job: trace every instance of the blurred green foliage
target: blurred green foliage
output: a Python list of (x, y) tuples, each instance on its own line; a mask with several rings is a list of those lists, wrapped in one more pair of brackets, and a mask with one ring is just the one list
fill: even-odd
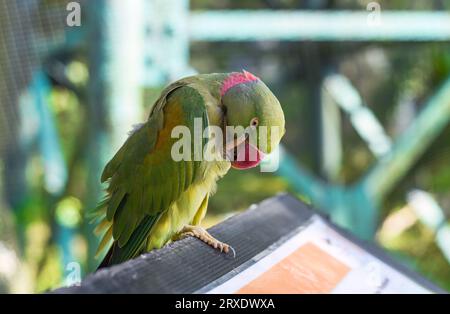
[[(334, 68), (346, 75), (358, 89), (365, 101), (393, 138), (402, 131), (399, 103), (409, 98), (416, 113), (421, 109), (421, 105), (450, 73), (450, 43), (342, 43), (286, 42), (232, 43), (219, 42), (215, 43), (194, 43), (191, 47), (191, 65), (200, 73), (237, 71), (243, 67), (264, 79), (278, 97), (284, 108), (287, 124), (284, 144), (304, 166), (319, 174), (317, 121), (316, 117), (317, 89), (322, 73)], [(71, 89), (55, 84), (49, 97), (69, 174), (69, 180), (62, 195), (54, 198), (43, 187), (43, 169), (38, 154), (32, 154), (26, 168), (28, 190), (19, 207), (12, 209), (0, 198), (0, 239), (13, 248), (19, 260), (17, 274), (7, 279), (0, 277), (0, 291), (44, 291), (62, 284), (65, 273), (60, 261), (61, 249), (57, 244), (58, 223), (74, 230), (75, 236), (72, 245), (74, 254), (85, 268), (88, 257), (87, 238), (91, 236), (87, 218), (88, 178), (87, 129), (92, 122), (87, 112), (85, 95), (89, 77), (85, 51), (81, 52), (66, 65), (67, 78), (77, 88)], [(448, 217), (450, 208), (450, 124), (383, 204), (382, 221), (405, 205), (405, 195), (410, 189), (418, 187), (434, 194)], [(279, 192), (294, 192), (284, 179), (255, 170), (244, 172), (233, 170), (218, 183), (218, 191), (211, 200), (206, 225), (214, 224), (231, 213), (235, 213)], [(381, 228), (378, 237), (379, 243), (398, 257), (450, 292), (450, 266), (435, 245), (431, 231), (416, 222), (395, 237), (385, 237)], [(191, 9), (364, 9), (368, 1), (296, 1), (292, 0), (230, 1), (192, 0)], [(355, 132), (347, 118), (343, 117), (344, 160), (339, 178), (339, 183), (351, 183), (358, 179), (375, 160), (365, 144)], [(416, 1), (396, 0), (380, 2), (383, 9), (404, 10), (450, 9), (450, 3), (443, 1)], [(161, 89), (144, 89), (143, 94), (145, 112), (148, 112)], [(6, 182), (0, 167), (0, 187)]]

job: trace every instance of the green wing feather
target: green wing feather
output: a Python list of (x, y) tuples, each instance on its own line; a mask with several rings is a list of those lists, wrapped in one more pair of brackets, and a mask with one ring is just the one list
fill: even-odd
[[(107, 189), (108, 197), (100, 206), (99, 211), (102, 219), (108, 221), (109, 225), (104, 223), (106, 232), (105, 237), (112, 237), (114, 241), (106, 265), (119, 263), (136, 256), (141, 252), (153, 226), (162, 213), (166, 211), (195, 180), (204, 177), (205, 165), (200, 161), (194, 161), (192, 148), (192, 156), (191, 161), (174, 161), (171, 156), (172, 145), (178, 140), (171, 137), (172, 128), (177, 125), (185, 125), (194, 135), (194, 118), (203, 118), (203, 127), (208, 127), (208, 118), (204, 100), (198, 91), (185, 82), (179, 81), (165, 89), (153, 108), (147, 122), (134, 131), (104, 169), (101, 180), (110, 184)], [(100, 251), (109, 243), (108, 239), (103, 239)]]

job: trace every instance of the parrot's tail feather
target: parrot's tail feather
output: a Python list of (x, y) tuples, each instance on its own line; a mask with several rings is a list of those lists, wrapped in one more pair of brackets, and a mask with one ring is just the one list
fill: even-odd
[(104, 249), (112, 243), (112, 226), (111, 224), (104, 234), (100, 242), (95, 255), (95, 258), (98, 258), (100, 255), (104, 250)]
[(90, 224), (97, 223), (98, 223), (103, 220), (106, 215), (106, 208), (109, 203), (110, 199), (109, 195), (106, 195), (97, 205), (97, 206), (86, 211), (85, 216), (88, 219)]
[(105, 218), (107, 217), (105, 217), (99, 221), (97, 226), (93, 229), (95, 230), (93, 231), (96, 236), (101, 236), (99, 235), (106, 233), (104, 232), (111, 228), (112, 224), (113, 223)]
[(139, 225), (133, 233), (130, 238), (124, 246), (120, 248), (118, 241), (115, 241), (111, 247), (103, 260), (99, 266), (98, 269), (115, 265), (136, 257), (141, 253), (143, 249), (147, 239), (151, 231), (152, 227), (159, 217), (161, 215), (156, 215), (152, 216), (145, 216)]
[(102, 261), (99, 265), (97, 269), (98, 270), (102, 268), (104, 268), (110, 266), (110, 260), (112, 256), (114, 249), (117, 244), (115, 241), (110, 248)]

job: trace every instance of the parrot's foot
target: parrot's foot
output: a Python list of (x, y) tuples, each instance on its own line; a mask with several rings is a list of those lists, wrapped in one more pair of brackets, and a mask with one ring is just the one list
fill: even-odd
[(198, 226), (186, 225), (176, 237), (176, 240), (180, 240), (190, 236), (197, 238), (202, 241), (216, 249), (227, 254), (231, 251), (233, 254), (233, 259), (235, 256), (235, 250), (231, 246), (216, 239), (211, 235), (204, 229)]

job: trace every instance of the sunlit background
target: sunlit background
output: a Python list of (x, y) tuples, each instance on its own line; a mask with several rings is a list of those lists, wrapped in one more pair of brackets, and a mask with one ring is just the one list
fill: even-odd
[(370, 1), (221, 0), (108, 0), (80, 1), (81, 25), (67, 26), (67, 18), (78, 7), (64, 0), (0, 0), (0, 292), (43, 292), (76, 280), (77, 269), (81, 277), (93, 271), (98, 261), (93, 258), (98, 241), (87, 214), (102, 197), (100, 174), (105, 164), (125, 139), (133, 124), (145, 121), (153, 102), (166, 83), (190, 74), (247, 70), (262, 78), (280, 100), (287, 120), (286, 133), (279, 154), (280, 167), (274, 173), (232, 170), (219, 182), (217, 194), (211, 199), (205, 225), (210, 226), (268, 197), (287, 191), (317, 208), (360, 238), (374, 241), (396, 259), (445, 289), (450, 290), (450, 228), (447, 223), (450, 209), (450, 8), (449, 1)]

